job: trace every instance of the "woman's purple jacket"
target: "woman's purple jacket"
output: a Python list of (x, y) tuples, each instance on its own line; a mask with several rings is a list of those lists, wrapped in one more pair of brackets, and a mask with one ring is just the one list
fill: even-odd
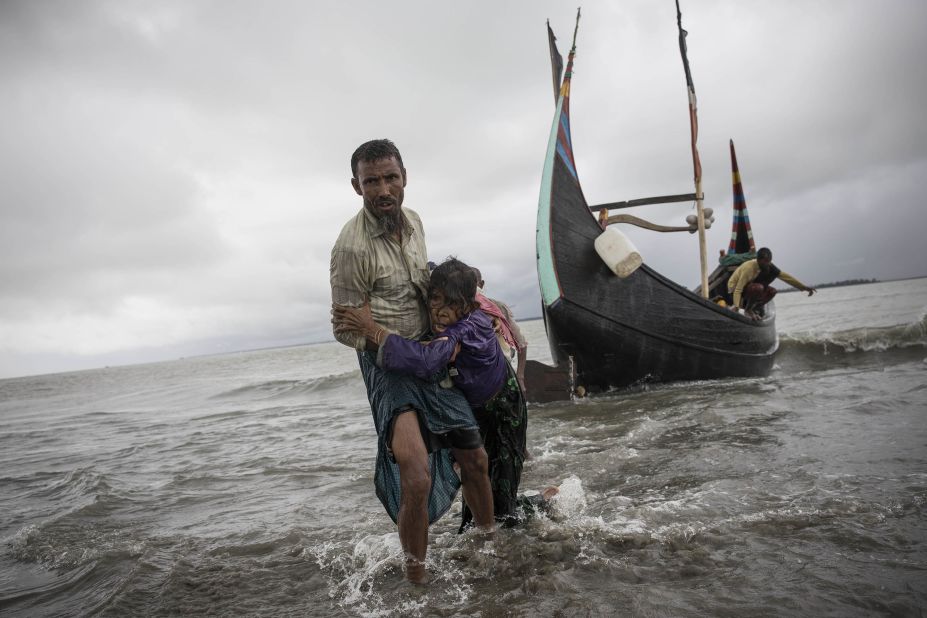
[(462, 345), (454, 363), (459, 375), (453, 377), (454, 385), (459, 388), (471, 405), (475, 407), (483, 405), (500, 390), (508, 375), (508, 364), (497, 341), (490, 316), (478, 309), (463, 317), (460, 321), (450, 326), (427, 345), (391, 333), (384, 341), (379, 361), (384, 369), (412, 374), (422, 379), (429, 379), (448, 364), (457, 343)]

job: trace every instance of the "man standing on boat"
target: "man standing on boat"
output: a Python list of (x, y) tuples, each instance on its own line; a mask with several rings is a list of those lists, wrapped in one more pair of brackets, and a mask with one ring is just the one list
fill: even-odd
[[(425, 239), (420, 217), (413, 211), (402, 207), (407, 176), (400, 153), (392, 142), (384, 139), (365, 142), (351, 155), (352, 187), (363, 200), (363, 209), (343, 227), (331, 254), (330, 275), (333, 304), (359, 306), (368, 302), (375, 321), (386, 329), (372, 339), (353, 332), (335, 332), (336, 340), (356, 349), (378, 437), (378, 450), (375, 474), (376, 494), (397, 526), (405, 555), (407, 579), (417, 584), (428, 580), (424, 565), (429, 526), (448, 510), (460, 486), (479, 526), (490, 531), (493, 526), (493, 505), (488, 473), (488, 461), (473, 412), (463, 395), (456, 389), (381, 369), (377, 364), (377, 353), (387, 331), (408, 338), (419, 339), (428, 331), (429, 319), (426, 294), (429, 277)], [(459, 479), (453, 468), (455, 460), (461, 469)]]
[(747, 315), (754, 318), (760, 317), (763, 312), (763, 308), (776, 294), (777, 290), (770, 285), (774, 280), (778, 278), (799, 290), (807, 292), (810, 297), (817, 290), (804, 284), (792, 276), (776, 267), (772, 262), (772, 253), (770, 249), (763, 247), (757, 251), (757, 257), (742, 264), (737, 268), (728, 281), (728, 292), (733, 295), (733, 301), (731, 309), (737, 312), (743, 307)]

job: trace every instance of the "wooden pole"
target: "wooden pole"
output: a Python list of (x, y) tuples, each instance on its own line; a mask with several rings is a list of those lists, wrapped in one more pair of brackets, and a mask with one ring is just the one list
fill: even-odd
[(607, 203), (589, 206), (590, 211), (611, 210), (636, 207), (646, 205), (680, 202), (689, 202), (697, 199), (697, 195), (693, 193), (685, 194), (646, 198), (624, 201)]
[(632, 215), (626, 215), (621, 214), (608, 216), (604, 221), (605, 225), (620, 224), (629, 224), (649, 230), (659, 232), (687, 232), (692, 233), (698, 230), (695, 226), (666, 226), (653, 223), (639, 218)]
[(691, 147), (693, 160), (699, 242), (700, 246), (701, 286), (702, 296), (707, 299), (709, 293), (707, 279), (707, 254), (703, 205), (703, 197), (701, 188), (702, 172), (697, 146), (698, 127), (697, 114), (697, 100), (687, 55), (686, 37), (688, 33), (682, 28), (679, 0), (676, 0), (678, 30), (679, 34), (679, 47), (687, 83), (691, 137)]
[(707, 249), (704, 212), (701, 185), (701, 177), (699, 176), (696, 181), (695, 186), (697, 198), (696, 202), (697, 214), (697, 221), (700, 252), (701, 282), (701, 291), (703, 298), (709, 298), (708, 279), (708, 274), (707, 270), (708, 266)]

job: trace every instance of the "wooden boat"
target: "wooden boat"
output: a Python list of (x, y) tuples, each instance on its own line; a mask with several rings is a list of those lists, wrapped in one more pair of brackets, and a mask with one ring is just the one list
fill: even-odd
[[(598, 254), (593, 244), (603, 232), (604, 211), (659, 202), (691, 200), (702, 197), (695, 194), (619, 202), (590, 207), (583, 194), (573, 154), (569, 108), (576, 33), (557, 97), (557, 105), (543, 170), (537, 218), (537, 267), (546, 331), (555, 368), (530, 361), (527, 369), (528, 395), (531, 401), (548, 401), (579, 393), (594, 393), (650, 381), (696, 380), (738, 376), (758, 376), (769, 373), (778, 344), (774, 306), (770, 303), (762, 320), (753, 320), (680, 285), (645, 264), (623, 279), (617, 276)], [(742, 249), (747, 239), (753, 248), (748, 224), (743, 226), (746, 209), (741, 190), (740, 209), (737, 203), (738, 175), (732, 142), (731, 148), (735, 185), (735, 225), (729, 253)], [(724, 289), (733, 266), (721, 265), (712, 275), (708, 289)], [(694, 96), (680, 20), (680, 44), (690, 88), (690, 116), (694, 123)], [(699, 194), (700, 176), (693, 123), (693, 153), (696, 166), (696, 187)]]

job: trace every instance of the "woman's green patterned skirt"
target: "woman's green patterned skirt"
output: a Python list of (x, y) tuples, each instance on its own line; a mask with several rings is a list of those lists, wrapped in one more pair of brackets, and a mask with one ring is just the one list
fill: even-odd
[[(514, 371), (510, 365), (508, 378), (499, 393), (481, 407), (474, 407), (474, 412), (489, 460), (489, 474), (492, 490), (495, 520), (505, 527), (514, 526), (527, 515), (519, 507), (518, 490), (524, 461), (526, 457), (527, 411), (525, 398), (518, 384)], [(472, 525), (473, 514), (464, 502), (462, 513), (461, 532)]]

